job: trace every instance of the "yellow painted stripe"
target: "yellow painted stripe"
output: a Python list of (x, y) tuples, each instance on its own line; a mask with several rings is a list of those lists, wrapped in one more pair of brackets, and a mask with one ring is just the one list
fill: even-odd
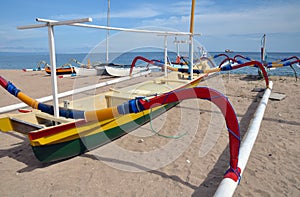
[(13, 128), (10, 120), (9, 117), (4, 117), (6, 118), (1, 118), (0, 121), (0, 130), (3, 132), (13, 131)]

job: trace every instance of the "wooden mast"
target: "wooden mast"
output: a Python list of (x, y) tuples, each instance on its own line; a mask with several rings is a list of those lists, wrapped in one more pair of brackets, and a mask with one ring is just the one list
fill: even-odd
[(191, 35), (190, 35), (189, 52), (189, 56), (190, 62), (189, 69), (190, 75), (189, 79), (192, 80), (193, 78), (193, 42), (194, 26), (194, 12), (195, 8), (196, 0), (192, 0), (191, 14), (190, 23), (190, 31)]

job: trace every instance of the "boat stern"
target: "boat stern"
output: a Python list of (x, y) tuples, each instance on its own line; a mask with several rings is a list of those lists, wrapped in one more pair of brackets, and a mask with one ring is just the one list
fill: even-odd
[(39, 110), (34, 110), (34, 111), (27, 113), (13, 114), (9, 114), (0, 116), (0, 131), (5, 132), (13, 131), (26, 135), (30, 132), (39, 130), (48, 127), (55, 125), (55, 123), (60, 124), (73, 121), (72, 119), (68, 120), (64, 118), (56, 118), (38, 111)]
[(43, 126), (24, 120), (13, 117), (7, 116), (5, 117), (0, 118), (0, 131), (5, 132), (13, 131), (27, 135), (29, 132), (41, 129)]

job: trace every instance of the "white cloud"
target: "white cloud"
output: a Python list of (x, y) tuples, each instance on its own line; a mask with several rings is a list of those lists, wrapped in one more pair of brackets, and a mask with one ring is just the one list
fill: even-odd
[(233, 13), (235, 12), (228, 13), (209, 15), (204, 15), (204, 21), (208, 21), (202, 25), (207, 25), (209, 34), (214, 34), (219, 31), (216, 31), (216, 26), (222, 27), (222, 32), (226, 34), (244, 34), (264, 32), (265, 33), (291, 32), (300, 32), (299, 22), (296, 20), (298, 13), (297, 13), (300, 7), (296, 8), (296, 7), (289, 5), (279, 7), (257, 8), (259, 9), (247, 10), (242, 13)]
[[(202, 0), (197, 2), (195, 13), (195, 33), (203, 33), (202, 40), (207, 39), (204, 37), (208, 36), (207, 40), (211, 42), (217, 40), (218, 44), (230, 40), (244, 40), (254, 35), (255, 39), (257, 34), (268, 33), (282, 35), (281, 33), (288, 35), (297, 35), (300, 31), (299, 19), (300, 1), (287, 2), (279, 4), (278, 1), (263, 1), (258, 3), (254, 1), (255, 5), (244, 7), (239, 4), (230, 7), (227, 2), (217, 3), (216, 0)], [(189, 31), (191, 1), (184, 0), (169, 2), (156, 0), (158, 1), (141, 1), (137, 3), (129, 9), (121, 8), (118, 12), (115, 8), (111, 10), (111, 18), (115, 18), (114, 26), (123, 26), (127, 27), (138, 26), (154, 26), (167, 27), (181, 31)], [(47, 29), (23, 30), (25, 31), (16, 30), (16, 27), (2, 24), (0, 28), (0, 46), (5, 47), (14, 46), (39, 47), (38, 41), (43, 41), (47, 44)], [(91, 17), (94, 19), (94, 24), (98, 23), (102, 19), (106, 20), (106, 12), (99, 13), (95, 11), (95, 13), (81, 14), (66, 14), (50, 16), (50, 19), (58, 20), (62, 20)], [(94, 35), (96, 30), (80, 30), (81, 34), (76, 35), (77, 43), (79, 47), (84, 45), (87, 41), (80, 42), (81, 39), (88, 37), (94, 40), (95, 38), (89, 35)], [(69, 27), (66, 30), (61, 27), (55, 30), (58, 38), (64, 38), (74, 34), (74, 30)], [(129, 23), (123, 24), (118, 23), (119, 19), (129, 19)], [(294, 37), (290, 36), (285, 36), (294, 41), (288, 43), (297, 45)], [(248, 40), (248, 45), (259, 41), (252, 41)], [(230, 9), (224, 7), (222, 6), (228, 6)], [(229, 43), (225, 43), (226, 48)], [(24, 23), (19, 21), (18, 23)]]
[[(240, 34), (263, 33), (296, 32), (300, 32), (300, 27), (299, 22), (297, 19), (299, 14), (300, 4), (293, 5), (288, 4), (281, 6), (273, 6), (253, 8), (247, 8), (242, 11), (228, 10), (224, 10), (223, 12), (219, 12), (213, 11), (202, 14), (197, 14), (195, 17), (195, 32), (213, 35)], [(186, 15), (187, 16), (171, 16), (167, 18), (157, 18), (153, 20), (144, 20), (143, 23), (145, 25), (155, 25), (159, 24), (170, 27), (174, 28), (178, 27), (182, 31), (186, 31), (189, 29), (184, 29), (180, 27), (186, 27), (189, 23), (190, 18)]]
[[(117, 12), (112, 10), (110, 14), (110, 18), (133, 18), (138, 19), (155, 17), (161, 14), (162, 13), (148, 6), (146, 7), (141, 7), (129, 10), (121, 11)], [(94, 19), (102, 19), (107, 17), (107, 13), (98, 13), (94, 14), (85, 15), (81, 14), (72, 14), (60, 15), (52, 16), (52, 19), (59, 20), (73, 19), (90, 17)]]
[(114, 18), (148, 18), (157, 16), (162, 14), (154, 9), (147, 7), (144, 8), (142, 8), (131, 10), (129, 10), (121, 12), (112, 12), (111, 17)]

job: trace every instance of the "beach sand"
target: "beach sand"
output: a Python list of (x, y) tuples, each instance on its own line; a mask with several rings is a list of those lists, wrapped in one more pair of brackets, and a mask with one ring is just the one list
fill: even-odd
[[(184, 101), (174, 108), (152, 121), (151, 125), (147, 124), (110, 144), (76, 157), (67, 160), (49, 164), (43, 164), (36, 160), (26, 137), (15, 133), (0, 133), (0, 196), (213, 196), (229, 164), (228, 135), (224, 121), (218, 109), (207, 101), (199, 100)], [(271, 76), (270, 80), (274, 83), (273, 92), (283, 93), (287, 97), (280, 101), (269, 100), (260, 131), (242, 178), (234, 196), (300, 196), (300, 106), (299, 102), (300, 96), (299, 81), (295, 82), (294, 77), (285, 77)], [(235, 109), (239, 121), (242, 136), (244, 136), (254, 112), (260, 99), (259, 93), (251, 90), (265, 87), (264, 81), (245, 75), (230, 75), (226, 74), (204, 81), (200, 85), (214, 88), (225, 94)], [(24, 72), (17, 70), (0, 70), (0, 75), (11, 81), (20, 89), (31, 97), (38, 98), (51, 95), (51, 78), (40, 72)], [(60, 93), (82, 85), (109, 80), (105, 78), (93, 77), (80, 79), (68, 78), (58, 79), (58, 89)], [(4, 90), (0, 88), (0, 107), (20, 102)], [(126, 83), (137, 83), (151, 78), (152, 75), (132, 80)], [(118, 88), (119, 84), (101, 88), (95, 92), (102, 92), (112, 88)], [(153, 134), (154, 130), (170, 137), (163, 137)], [(172, 139), (171, 136), (184, 134), (178, 139)], [(59, 100), (71, 99), (71, 97)]]

